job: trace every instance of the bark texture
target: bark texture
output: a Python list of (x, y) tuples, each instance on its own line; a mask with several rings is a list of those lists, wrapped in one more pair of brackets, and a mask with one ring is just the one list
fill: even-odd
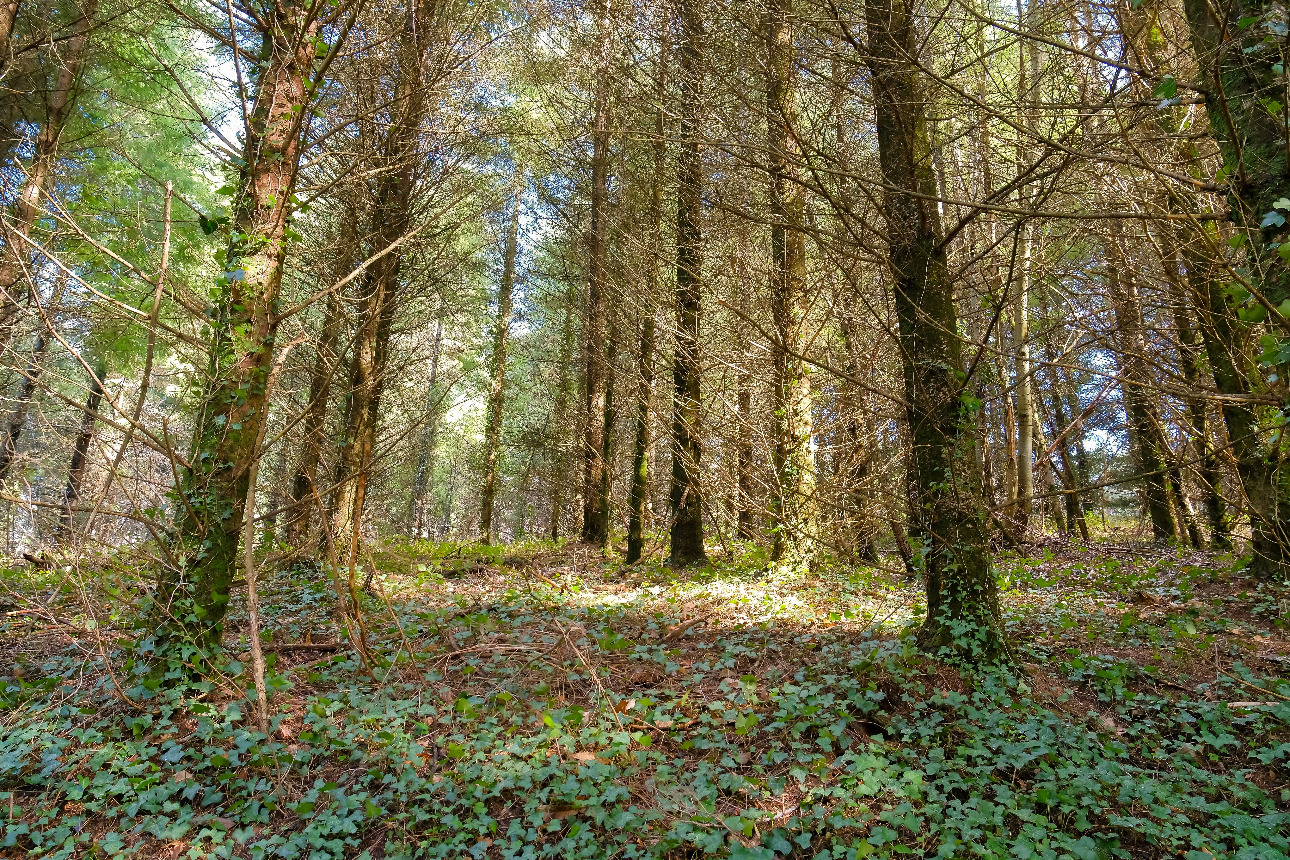
[(602, 486), (606, 478), (606, 464), (604, 460), (607, 368), (605, 349), (606, 311), (606, 250), (609, 142), (609, 83), (608, 68), (609, 36), (608, 5), (602, 0), (596, 7), (597, 46), (597, 72), (593, 95), (590, 227), (588, 242), (588, 287), (583, 335), (585, 367), (585, 419), (583, 453), (583, 511), (582, 540), (601, 546), (607, 544), (609, 523), (601, 504)]
[(980, 659), (1001, 659), (1007, 656), (986, 532), (987, 514), (976, 452), (975, 415), (964, 403), (962, 346), (938, 208), (926, 119), (927, 105), (917, 65), (917, 38), (913, 9), (907, 0), (866, 0), (865, 10), (880, 165), (885, 185), (882, 206), (888, 229), (888, 260), (894, 287), (912, 454), (909, 475), (915, 562), (926, 580), (927, 615), (919, 635), (920, 646), (935, 651), (945, 648)]
[(183, 511), (170, 537), (170, 563), (163, 567), (155, 598), (163, 639), (181, 635), (202, 649), (219, 641), (242, 528), (251, 468), (262, 424), (268, 411), (266, 392), (277, 328), (277, 307), (287, 243), (286, 231), (299, 162), (300, 124), (311, 100), (308, 85), (317, 55), (319, 21), (302, 5), (286, 2), (270, 9), (261, 58), (262, 64), (246, 137), (241, 173), (230, 225), (233, 237), (225, 256), (225, 268), (213, 313), (211, 355), (189, 466), (182, 472), (178, 493)]
[(480, 539), (486, 544), (491, 542), (493, 530), (493, 518), (497, 479), (497, 470), (500, 453), (506, 378), (506, 356), (511, 323), (514, 277), (517, 248), (521, 197), (518, 193), (513, 197), (511, 214), (505, 241), (502, 276), (497, 295), (497, 317), (495, 322), (490, 371), (490, 388), (485, 436), (484, 471), (481, 493)]
[(31, 264), (31, 249), (26, 239), (54, 185), (61, 140), (67, 124), (73, 114), (93, 20), (97, 10), (97, 0), (90, 0), (73, 27), (64, 52), (58, 59), (60, 64), (54, 87), (47, 97), (45, 115), (34, 143), (33, 155), (27, 167), (25, 180), (13, 205), (12, 218), (0, 222), (0, 233), (4, 240), (4, 248), (0, 252), (0, 350), (7, 347), (26, 302)]
[(796, 71), (792, 0), (769, 0), (764, 26), (767, 78), (768, 169), (771, 205), (771, 286), (772, 308), (779, 343), (775, 353), (775, 380), (774, 387), (776, 430), (774, 464), (778, 490), (773, 497), (776, 521), (771, 560), (794, 566), (810, 566), (816, 552), (818, 540), (815, 457), (812, 447), (813, 425), (810, 367), (802, 357), (806, 344), (805, 320), (807, 309), (803, 189), (795, 173)]
[[(1184, 0), (1183, 7), (1203, 86), (1209, 123), (1222, 155), (1232, 217), (1244, 239), (1251, 286), (1275, 307), (1290, 298), (1290, 269), (1277, 251), (1290, 237), (1290, 219), (1269, 215), (1290, 187), (1290, 154), (1287, 150), (1287, 116), (1283, 74), (1277, 72), (1285, 50), (1267, 50), (1267, 44), (1284, 45), (1285, 7), (1265, 0), (1244, 0), (1218, 5), (1202, 0)], [(1290, 570), (1290, 474), (1285, 441), (1262, 430), (1255, 408), (1231, 401), (1223, 406), (1223, 416), (1250, 514), (1254, 573), (1268, 578)], [(1264, 384), (1235, 339), (1242, 328), (1218, 280), (1211, 278), (1204, 293), (1209, 298), (1202, 332), (1216, 385), (1222, 394), (1241, 396)], [(1280, 363), (1276, 372), (1285, 379), (1287, 367)]]
[(677, 204), (676, 343), (673, 365), (673, 438), (670, 504), (672, 521), (669, 563), (679, 568), (708, 562), (704, 542), (699, 425), (701, 414), (699, 344), (702, 275), (701, 268), (702, 165), (698, 132), (701, 91), (701, 62), (702, 18), (698, 0), (682, 0), (678, 7), (680, 22), (679, 68), (681, 93), (679, 109), (680, 113)]

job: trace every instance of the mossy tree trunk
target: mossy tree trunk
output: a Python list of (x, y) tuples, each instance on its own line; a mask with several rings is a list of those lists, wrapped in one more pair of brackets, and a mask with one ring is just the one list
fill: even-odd
[(590, 227), (588, 239), (588, 286), (583, 334), (585, 370), (584, 384), (583, 503), (582, 540), (603, 547), (608, 541), (608, 519), (603, 516), (601, 498), (607, 465), (604, 460), (606, 400), (606, 252), (610, 131), (609, 124), (609, 10), (607, 0), (599, 0), (595, 10), (597, 72), (593, 92)]
[(707, 563), (703, 537), (703, 509), (700, 466), (701, 454), (699, 427), (701, 409), (700, 392), (701, 229), (703, 179), (698, 126), (702, 87), (701, 41), (704, 37), (699, 0), (681, 0), (677, 8), (680, 21), (679, 70), (680, 80), (677, 226), (676, 323), (675, 350), (673, 361), (673, 436), (670, 505), (672, 521), (669, 564), (681, 567)]
[(816, 467), (812, 446), (813, 428), (811, 379), (807, 362), (801, 357), (806, 346), (805, 318), (807, 309), (804, 216), (804, 191), (795, 170), (797, 119), (796, 66), (792, 0), (769, 0), (763, 28), (767, 59), (766, 110), (768, 132), (767, 163), (771, 207), (771, 299), (778, 343), (774, 354), (775, 448), (773, 457), (777, 486), (772, 498), (776, 522), (770, 559), (793, 566), (810, 566), (817, 549)]
[[(1224, 161), (1221, 178), (1227, 183), (1229, 206), (1246, 254), (1245, 286), (1275, 308), (1290, 298), (1290, 262), (1282, 254), (1290, 237), (1290, 211), (1279, 201), (1290, 195), (1290, 145), (1288, 141), (1283, 68), (1285, 61), (1285, 5), (1267, 0), (1244, 0), (1218, 5), (1202, 0), (1184, 0), (1183, 6), (1199, 71), (1210, 125)], [(1290, 472), (1284, 435), (1269, 433), (1255, 408), (1231, 400), (1223, 405), (1223, 415), (1249, 509), (1255, 573), (1269, 577), (1290, 570)], [(1207, 289), (1209, 318), (1202, 330), (1219, 392), (1239, 398), (1265, 385), (1257, 370), (1249, 367), (1234, 338), (1241, 329), (1221, 285), (1211, 278)], [(1288, 364), (1279, 357), (1272, 359), (1278, 375), (1285, 379)], [(1285, 337), (1280, 337), (1277, 352), (1284, 356)]]
[(212, 316), (210, 358), (189, 463), (183, 470), (177, 492), (181, 512), (169, 539), (169, 559), (162, 569), (154, 602), (161, 639), (186, 638), (199, 653), (219, 641), (235, 568), (252, 465), (262, 424), (268, 412), (266, 393), (277, 326), (277, 307), (288, 240), (287, 231), (300, 155), (300, 128), (312, 99), (321, 23), (306, 4), (280, 3), (269, 9), (260, 56), (256, 91), (247, 126), (240, 178), (229, 226), (232, 234)]
[(484, 473), (481, 493), (480, 538), (485, 545), (491, 542), (493, 531), (493, 519), (505, 395), (507, 346), (510, 333), (515, 265), (517, 250), (521, 195), (517, 191), (512, 202), (512, 209), (505, 241), (502, 276), (497, 295), (497, 315), (494, 327), (493, 347), (490, 369), (490, 388), (485, 436)]
[(987, 537), (987, 513), (976, 451), (975, 414), (964, 393), (964, 367), (955, 300), (937, 204), (926, 117), (928, 106), (919, 72), (915, 12), (908, 0), (865, 0), (868, 60), (871, 73), (880, 166), (885, 186), (882, 206), (888, 229), (888, 258), (894, 289), (911, 445), (909, 476), (915, 561), (926, 581), (927, 615), (919, 635), (920, 646), (933, 651), (947, 650), (985, 660), (1006, 659), (1007, 653)]
[[(401, 248), (369, 261), (358, 286), (357, 324), (351, 349), (349, 397), (346, 406), (346, 429), (339, 460), (339, 482), (333, 501), (332, 534), (349, 545), (349, 565), (352, 572), (357, 560), (357, 537), (363, 515), (389, 361), (389, 345), (404, 258)], [(423, 72), (435, 32), (434, 23), (438, 8), (437, 0), (418, 0), (410, 9), (398, 42), (398, 79), (391, 108), (391, 121), (376, 159), (384, 169), (376, 183), (370, 215), (371, 252), (384, 252), (406, 238), (413, 223), (414, 192), (422, 164), (419, 135), (427, 112), (427, 87)]]

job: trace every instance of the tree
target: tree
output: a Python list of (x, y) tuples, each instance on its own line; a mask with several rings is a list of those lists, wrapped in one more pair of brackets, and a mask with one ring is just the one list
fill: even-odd
[(701, 268), (702, 166), (698, 131), (701, 90), (700, 45), (704, 35), (701, 16), (696, 0), (681, 0), (677, 8), (680, 22), (679, 70), (680, 79), (678, 185), (677, 196), (676, 345), (673, 360), (673, 407), (670, 565), (682, 567), (708, 563), (703, 537), (703, 508), (700, 467), (701, 455), (700, 426), (700, 321), (702, 273)]
[(794, 156), (797, 116), (795, 84), (796, 70), (792, 0), (770, 0), (765, 20), (767, 84), (768, 168), (771, 201), (772, 301), (777, 338), (774, 387), (777, 429), (774, 463), (778, 486), (774, 499), (778, 517), (771, 557), (793, 565), (810, 565), (816, 550), (817, 537), (814, 454), (812, 448), (813, 423), (810, 369), (802, 354), (806, 341), (805, 320), (809, 302), (806, 293), (806, 248), (803, 230), (804, 204), (802, 186), (790, 167)]
[(910, 470), (913, 535), (921, 544), (918, 555), (927, 590), (927, 615), (918, 638), (924, 649), (955, 649), (989, 660), (1007, 656), (985, 527), (986, 513), (976, 452), (973, 408), (964, 396), (964, 366), (954, 297), (938, 210), (927, 127), (927, 103), (917, 65), (916, 32), (912, 7), (904, 0), (866, 0), (867, 60), (871, 72), (880, 164), (885, 187), (882, 206), (888, 229), (888, 264), (893, 278), (912, 452)]
[(521, 196), (518, 191), (513, 197), (503, 256), (503, 271), (497, 295), (497, 314), (493, 335), (487, 420), (485, 434), (484, 473), (480, 515), (480, 536), (483, 543), (490, 543), (493, 532), (493, 514), (497, 477), (498, 458), (500, 454), (503, 411), (506, 379), (506, 353), (511, 324), (512, 308), (512, 296), (517, 248)]
[(202, 650), (219, 642), (241, 534), (251, 468), (267, 409), (266, 392), (277, 327), (277, 304), (289, 239), (288, 229), (300, 156), (300, 129), (327, 62), (318, 67), (321, 28), (344, 13), (346, 6), (333, 7), (328, 18), (319, 17), (317, 7), (282, 2), (265, 11), (254, 99), (246, 114), (245, 142), (229, 227), (230, 236), (213, 316), (209, 366), (200, 395), (201, 407), (190, 458), (180, 478), (177, 496), (183, 511), (171, 535), (155, 602), (163, 639), (184, 636)]
[[(24, 306), (34, 249), (30, 244), (29, 232), (46, 203), (56, 177), (55, 173), (64, 131), (74, 109), (97, 5), (96, 0), (90, 1), (74, 24), (65, 52), (59, 59), (58, 72), (53, 88), (45, 97), (45, 110), (34, 145), (33, 156), (25, 171), (25, 180), (14, 204), (12, 220), (6, 219), (0, 232), (6, 242), (0, 257), (0, 350), (8, 346), (15, 324)], [(0, 27), (6, 22), (0, 17)]]
[[(1227, 183), (1231, 216), (1240, 231), (1233, 241), (1245, 246), (1246, 266), (1237, 271), (1238, 301), (1250, 303), (1249, 317), (1256, 321), (1290, 298), (1290, 270), (1282, 250), (1289, 248), (1290, 228), (1282, 211), (1290, 211), (1290, 203), (1284, 196), (1290, 185), (1290, 154), (1286, 152), (1287, 125), (1280, 54), (1276, 49), (1284, 26), (1284, 10), (1262, 0), (1245, 0), (1218, 7), (1203, 0), (1185, 0), (1183, 7), (1199, 71), (1210, 125), (1222, 156), (1221, 178)], [(1255, 570), (1267, 577), (1290, 568), (1290, 471), (1285, 468), (1286, 449), (1279, 439), (1267, 439), (1254, 409), (1239, 402), (1222, 411), (1250, 511)], [(1242, 398), (1264, 382), (1248, 379), (1239, 362), (1224, 354), (1238, 342), (1229, 336), (1239, 329), (1219, 284), (1212, 282), (1207, 292), (1210, 318), (1206, 346), (1220, 392)], [(1273, 349), (1264, 354), (1281, 376), (1286, 372), (1285, 350)]]
[(609, 74), (610, 28), (608, 0), (600, 0), (595, 8), (596, 62), (593, 90), (590, 222), (588, 237), (588, 285), (583, 330), (585, 413), (582, 540), (601, 546), (606, 545), (608, 538), (607, 501), (604, 497), (607, 478), (605, 456), (607, 428), (605, 422), (607, 410), (606, 307), (606, 250), (610, 129), (609, 124)]

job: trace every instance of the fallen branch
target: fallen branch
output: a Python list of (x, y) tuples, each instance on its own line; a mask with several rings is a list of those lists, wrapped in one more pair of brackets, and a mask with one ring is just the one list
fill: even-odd
[(288, 653), (293, 652), (314, 651), (337, 652), (348, 648), (348, 643), (332, 642), (324, 642), (320, 643), (303, 643), (263, 644), (262, 650), (268, 652)]
[(1260, 687), (1223, 670), (1219, 669), (1220, 673), (1250, 688), (1268, 695), (1276, 697), (1284, 701), (1290, 702), (1290, 696), (1286, 696), (1277, 692)]

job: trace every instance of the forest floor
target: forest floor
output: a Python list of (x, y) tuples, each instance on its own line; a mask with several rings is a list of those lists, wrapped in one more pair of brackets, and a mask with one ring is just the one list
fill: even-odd
[(710, 568), (678, 573), (656, 563), (629, 568), (583, 546), (434, 544), (386, 545), (359, 574), (368, 656), (338, 635), (331, 580), (308, 568), (285, 569), (262, 583), (273, 726), (267, 738), (256, 730), (241, 609), (230, 614), (227, 661), (212, 678), (160, 688), (140, 670), (139, 633), (126, 623), (146, 583), (120, 565), (82, 580), (65, 569), (5, 571), (0, 624), (0, 856), (315, 857), (859, 858), (888, 856), (1286, 858), (1290, 844), (1290, 587), (1244, 578), (1231, 558), (1156, 545), (1052, 543), (998, 558), (1003, 611), (1023, 672), (1012, 674), (933, 661), (915, 650), (911, 634), (923, 611), (921, 587), (897, 571), (832, 563), (809, 575), (770, 572), (760, 556), (731, 548)]

